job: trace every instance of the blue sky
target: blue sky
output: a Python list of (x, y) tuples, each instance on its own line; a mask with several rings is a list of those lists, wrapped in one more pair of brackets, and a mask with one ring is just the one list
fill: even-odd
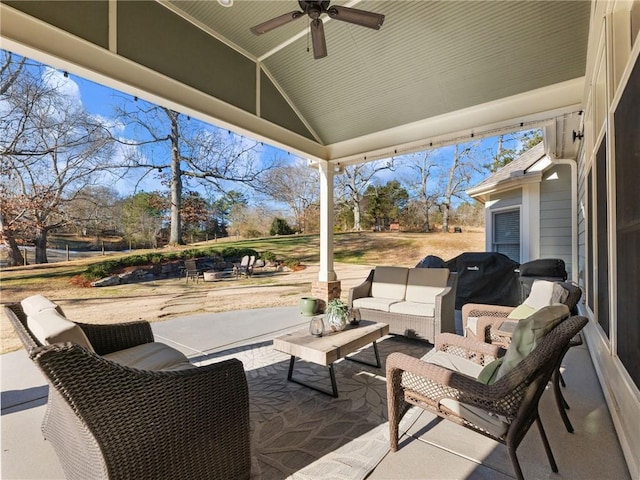
[[(50, 68), (48, 73), (64, 83), (66, 93), (77, 97), (87, 111), (92, 114), (108, 119), (113, 119), (113, 106), (120, 102), (120, 97), (127, 95), (72, 74), (65, 78), (62, 71)], [(435, 181), (437, 175), (444, 175), (452, 161), (454, 146), (447, 146), (431, 151), (429, 159), (439, 165), (433, 175), (432, 181)], [(494, 137), (472, 142), (477, 145), (475, 163), (479, 166), (489, 163), (492, 156), (496, 150), (497, 139)], [(123, 194), (131, 193), (135, 189), (148, 191), (162, 188), (157, 179), (150, 177), (138, 185), (134, 179), (123, 179), (115, 187)], [(384, 172), (377, 177), (376, 183), (384, 183), (395, 178), (402, 180), (410, 177), (412, 173), (401, 156), (396, 162), (397, 168), (392, 172)], [(277, 148), (265, 144), (261, 153), (262, 158), (271, 158), (275, 156), (295, 161), (297, 157)], [(478, 183), (487, 176), (487, 172), (475, 171), (472, 177), (471, 185)], [(508, 148), (518, 149), (520, 146), (514, 141)], [(121, 129), (121, 135), (127, 135), (125, 131)], [(243, 190), (239, 186), (237, 190)]]

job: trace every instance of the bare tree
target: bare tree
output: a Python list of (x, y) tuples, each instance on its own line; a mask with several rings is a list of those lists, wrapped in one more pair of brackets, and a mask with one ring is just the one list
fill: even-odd
[(229, 183), (241, 183), (254, 186), (262, 174), (269, 170), (270, 165), (259, 159), (257, 154), (259, 143), (250, 141), (228, 132), (192, 119), (188, 116), (162, 106), (158, 106), (138, 99), (134, 101), (124, 98), (122, 103), (116, 110), (117, 117), (133, 129), (134, 137), (120, 141), (132, 148), (128, 149), (129, 167), (144, 169), (143, 177), (158, 171), (161, 179), (169, 185), (171, 200), (171, 211), (170, 244), (183, 244), (182, 233), (181, 204), (183, 197), (182, 193), (185, 183), (210, 185), (222, 192), (228, 189)]
[(64, 209), (67, 220), (68, 226), (73, 227), (75, 231), (83, 236), (92, 235), (99, 237), (105, 231), (113, 231), (118, 229), (119, 221), (116, 207), (119, 203), (119, 196), (116, 190), (112, 188), (103, 186), (89, 186), (81, 190), (74, 199), (66, 204)]
[[(64, 206), (85, 188), (96, 183), (111, 167), (111, 135), (101, 121), (90, 116), (82, 107), (78, 99), (64, 93), (64, 79), (53, 70), (40, 65), (31, 65), (19, 69), (3, 68), (2, 88), (4, 92), (0, 98), (0, 129), (3, 133), (0, 139), (0, 154), (2, 158), (2, 230), (9, 229), (12, 235), (19, 234), (22, 238), (35, 244), (36, 250), (35, 263), (47, 263), (46, 245), (49, 231), (66, 225)], [(20, 61), (3, 52), (3, 63)]]
[(319, 204), (319, 174), (318, 170), (299, 164), (281, 166), (273, 169), (266, 176), (266, 181), (263, 189), (273, 200), (285, 204), (291, 211), (295, 219), (297, 232), (308, 232), (306, 218), (311, 206)]
[(394, 169), (394, 159), (389, 160), (373, 162), (350, 166), (345, 167), (343, 175), (339, 175), (336, 180), (337, 184), (337, 190), (339, 201), (348, 206), (353, 213), (353, 231), (362, 231), (361, 218), (362, 202), (366, 189), (375, 175), (383, 171)]
[(406, 157), (406, 164), (414, 174), (407, 178), (405, 182), (411, 195), (420, 206), (420, 209), (423, 219), (421, 231), (428, 232), (430, 229), (430, 210), (435, 206), (437, 198), (437, 194), (435, 186), (431, 187), (430, 182), (433, 170), (439, 167), (431, 158), (433, 151), (429, 150), (411, 154)]
[(464, 191), (469, 185), (473, 172), (476, 168), (472, 159), (479, 143), (469, 144), (455, 145), (451, 164), (448, 170), (443, 189), (440, 198), (439, 205), (441, 209), (443, 218), (442, 225), (442, 232), (449, 232), (449, 218), (451, 210), (453, 198), (461, 198)]

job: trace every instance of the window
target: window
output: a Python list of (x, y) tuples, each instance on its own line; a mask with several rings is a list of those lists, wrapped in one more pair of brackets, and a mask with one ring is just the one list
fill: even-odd
[(609, 336), (610, 327), (609, 314), (609, 287), (608, 235), (607, 224), (608, 226), (607, 198), (607, 167), (606, 136), (605, 134), (596, 155), (596, 207), (597, 223), (595, 232), (597, 243), (596, 249), (597, 257), (597, 274), (595, 278), (595, 282), (597, 287), (597, 298), (596, 309), (597, 319), (605, 334)]
[(493, 218), (493, 251), (504, 254), (516, 262), (520, 263), (520, 209), (512, 210), (494, 213)]
[(593, 208), (593, 174), (592, 170), (589, 170), (587, 181), (587, 214), (588, 216), (586, 238), (587, 247), (586, 264), (587, 279), (586, 283), (587, 303), (593, 313), (595, 310), (595, 301), (594, 262), (594, 247), (595, 243), (593, 237), (593, 225), (594, 221)]
[(640, 336), (640, 296), (638, 290), (640, 283), (640, 211), (640, 191), (638, 187), (638, 177), (640, 162), (640, 110), (638, 104), (640, 97), (640, 61), (637, 61), (614, 115), (615, 130), (616, 230), (616, 256), (617, 294), (615, 299), (617, 310), (617, 354), (636, 385), (640, 388), (640, 348), (638, 348)]

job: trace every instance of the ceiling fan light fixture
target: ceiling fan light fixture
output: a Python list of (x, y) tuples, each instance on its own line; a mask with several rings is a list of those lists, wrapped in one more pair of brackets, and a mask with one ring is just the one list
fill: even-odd
[(256, 35), (260, 35), (268, 32), (306, 15), (311, 19), (310, 30), (315, 59), (327, 57), (327, 51), (323, 23), (320, 18), (322, 14), (326, 14), (332, 19), (377, 30), (381, 28), (385, 18), (383, 14), (341, 6), (330, 6), (330, 0), (299, 0), (298, 4), (301, 10), (286, 13), (251, 27), (250, 31)]
[(230, 7), (233, 5), (234, 1), (235, 0), (217, 0), (220, 5), (224, 7)]

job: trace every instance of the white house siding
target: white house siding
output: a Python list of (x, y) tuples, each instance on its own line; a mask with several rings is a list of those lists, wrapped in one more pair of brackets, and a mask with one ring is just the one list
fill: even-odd
[(522, 192), (521, 188), (511, 190), (497, 193), (491, 195), (491, 200), (488, 202), (492, 211), (498, 210), (510, 207), (520, 206), (522, 203)]
[(559, 258), (565, 261), (568, 277), (571, 278), (572, 255), (572, 243), (571, 168), (567, 163), (553, 166), (544, 173), (540, 189), (540, 258)]

